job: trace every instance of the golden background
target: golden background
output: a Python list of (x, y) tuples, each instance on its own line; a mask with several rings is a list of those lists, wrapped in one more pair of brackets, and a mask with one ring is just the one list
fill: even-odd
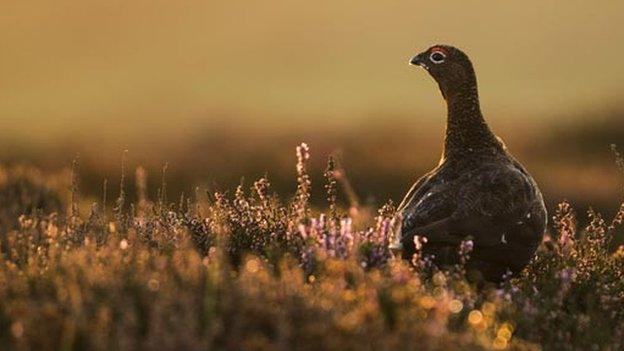
[(464, 49), (473, 60), (479, 80), (482, 110), (493, 128), (534, 175), (551, 205), (566, 197), (586, 207), (589, 203), (610, 212), (621, 197), (622, 180), (609, 145), (624, 141), (624, 30), (619, 29), (624, 19), (624, 1), (455, 1), (435, 2), (413, 1), (86, 1), (4, 1), (0, 6), (0, 159), (8, 164), (28, 162), (48, 170), (66, 167), (79, 154), (83, 193), (98, 196), (103, 178), (117, 181), (122, 150), (128, 149), (128, 166), (146, 165), (152, 183), (158, 184), (161, 165), (169, 161), (170, 193), (192, 192), (196, 184), (204, 188), (231, 188), (245, 175), (247, 184), (267, 172), (281, 193), (294, 189), (294, 145), (306, 140), (312, 149), (317, 195), (322, 198), (321, 175), (327, 155), (338, 153), (359, 196), (374, 202), (398, 201), (414, 179), (435, 164), (440, 152), (446, 108), (436, 86), (424, 71), (407, 65), (408, 58), (435, 43), (449, 43)]

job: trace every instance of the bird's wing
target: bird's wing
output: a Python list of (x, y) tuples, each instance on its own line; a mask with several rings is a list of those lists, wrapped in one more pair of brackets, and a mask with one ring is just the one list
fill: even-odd
[(433, 171), (431, 171), (424, 175), (420, 178), (414, 183), (397, 208), (397, 212), (400, 213), (414, 201), (415, 197), (417, 197), (425, 191), (427, 187), (428, 182), (431, 178)]
[(466, 186), (462, 187), (460, 194), (463, 200), (458, 208), (457, 216), (473, 216), (493, 218), (510, 215), (517, 211), (527, 199), (531, 191), (531, 186), (524, 174), (509, 167), (502, 168), (492, 168), (479, 174)]
[(411, 241), (414, 235), (421, 234), (431, 234), (432, 230), (441, 231), (441, 226), (444, 227), (447, 218), (451, 218), (456, 209), (457, 201), (453, 193), (453, 187), (445, 183), (435, 181), (421, 187), (410, 199), (401, 210), (403, 218), (401, 230), (402, 241), (406, 240)]
[(442, 242), (447, 243), (451, 240), (456, 239), (461, 240), (461, 236), (472, 235), (477, 245), (488, 246), (500, 243), (501, 237), (496, 228), (512, 224), (519, 219), (529, 210), (532, 197), (532, 181), (520, 170), (512, 166), (493, 165), (484, 167), (463, 178), (463, 182), (458, 187), (441, 185), (434, 186), (430, 189), (416, 201), (412, 201), (403, 211), (402, 242), (411, 241), (414, 235), (422, 234), (427, 236), (429, 242)]
[(506, 239), (502, 237), (508, 229), (521, 224), (526, 215), (531, 211), (535, 201), (535, 186), (533, 180), (524, 171), (511, 164), (503, 167), (499, 166), (486, 168), (474, 177), (470, 183), (463, 187), (459, 195), (462, 199), (452, 217), (456, 225), (455, 229), (459, 232), (474, 236), (476, 245), (487, 246), (497, 245)]

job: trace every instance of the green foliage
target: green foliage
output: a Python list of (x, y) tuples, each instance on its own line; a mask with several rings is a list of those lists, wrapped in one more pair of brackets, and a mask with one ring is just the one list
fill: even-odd
[[(477, 288), (466, 280), (461, 265), (442, 271), (416, 258), (415, 265), (393, 258), (387, 247), (396, 225), (392, 203), (381, 208), (375, 217), (366, 218), (367, 211), (349, 211), (349, 217), (334, 203), (336, 188), (332, 161), (327, 171), (329, 207), (327, 215), (309, 207), (310, 180), (306, 168), (308, 148), (298, 147), (297, 188), (294, 198), (286, 204), (273, 195), (267, 178), (256, 181), (248, 191), (241, 185), (232, 196), (222, 193), (209, 194), (210, 201), (181, 199), (178, 205), (164, 205), (164, 193), (154, 204), (140, 194), (138, 203), (119, 206), (109, 215), (101, 204), (93, 206), (90, 214), (84, 218), (74, 208), (66, 217), (54, 207), (41, 207), (40, 211), (23, 212), (15, 229), (3, 228), (0, 262), (0, 350), (156, 350), (245, 349), (261, 350), (516, 349), (621, 349), (624, 336), (624, 248), (613, 247), (611, 237), (624, 215), (624, 209), (610, 222), (590, 211), (590, 226), (577, 231), (575, 214), (568, 203), (560, 204), (553, 219), (553, 233), (547, 236), (535, 259), (522, 275), (498, 287)], [(143, 170), (137, 170), (137, 188), (144, 194)], [(9, 173), (4, 184), (13, 184)]]

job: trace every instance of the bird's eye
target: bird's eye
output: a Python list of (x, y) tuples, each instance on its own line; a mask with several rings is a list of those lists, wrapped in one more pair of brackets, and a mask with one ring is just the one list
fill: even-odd
[(438, 64), (443, 63), (446, 57), (446, 55), (445, 54), (439, 51), (435, 51), (430, 55), (430, 59), (433, 63)]

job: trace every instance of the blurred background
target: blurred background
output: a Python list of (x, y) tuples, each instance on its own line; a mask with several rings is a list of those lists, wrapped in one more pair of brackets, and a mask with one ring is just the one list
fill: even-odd
[(624, 1), (591, 2), (574, 0), (505, 2), (495, 1), (332, 1), (272, 0), (266, 1), (64, 0), (56, 1), (5, 1), (0, 4), (0, 161), (6, 165), (27, 163), (51, 172), (67, 168), (78, 154), (82, 194), (99, 198), (103, 180), (108, 178), (111, 192), (117, 187), (123, 150), (127, 150), (129, 174), (138, 165), (146, 167), (153, 197), (159, 187), (162, 166), (168, 162), (168, 190), (173, 199), (181, 192), (192, 193), (194, 188), (228, 190), (243, 181), (247, 185), (267, 173), (277, 191), (287, 195), (295, 189), (294, 148), (301, 141), (309, 143), (316, 202), (323, 200), (322, 174), (328, 155), (337, 155), (361, 201), (379, 205), (392, 198), (397, 203), (415, 179), (438, 163), (443, 137), (446, 108), (434, 82), (424, 71), (407, 65), (408, 58), (436, 43), (449, 43), (464, 49), (473, 59), (479, 80), (482, 109), (491, 126), (540, 183), (552, 212), (555, 203), (568, 198), (581, 212), (590, 204), (609, 215), (622, 199), (624, 179), (609, 145), (619, 143), (624, 151), (624, 31), (619, 27), (624, 20)]

